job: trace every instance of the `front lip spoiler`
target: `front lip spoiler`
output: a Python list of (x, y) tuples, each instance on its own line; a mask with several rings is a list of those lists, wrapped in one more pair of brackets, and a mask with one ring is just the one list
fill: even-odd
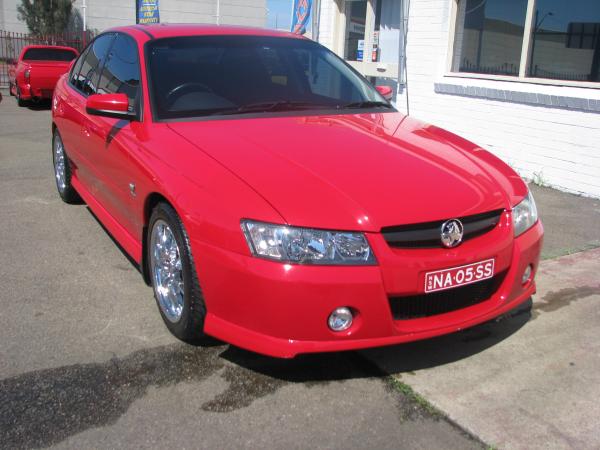
[(523, 293), (510, 302), (503, 303), (500, 307), (490, 310), (484, 314), (468, 319), (461, 323), (419, 332), (368, 339), (350, 339), (330, 341), (306, 341), (277, 338), (261, 334), (238, 326), (208, 313), (205, 322), (205, 333), (228, 342), (238, 347), (263, 354), (269, 356), (281, 358), (293, 358), (300, 354), (357, 350), (375, 347), (379, 347), (416, 341), (456, 332), (494, 319), (505, 314), (530, 298), (536, 292), (534, 281)]

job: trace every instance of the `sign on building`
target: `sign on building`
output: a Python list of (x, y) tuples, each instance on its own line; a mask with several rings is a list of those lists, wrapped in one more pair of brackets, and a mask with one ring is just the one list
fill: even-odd
[(307, 26), (309, 22), (310, 15), (312, 4), (312, 0), (294, 0), (293, 7), (293, 14), (291, 30), (294, 33), (298, 34), (302, 34), (306, 33)]
[(137, 6), (136, 8), (137, 12), (136, 23), (141, 24), (152, 24), (160, 22), (159, 9), (159, 0), (136, 0)]

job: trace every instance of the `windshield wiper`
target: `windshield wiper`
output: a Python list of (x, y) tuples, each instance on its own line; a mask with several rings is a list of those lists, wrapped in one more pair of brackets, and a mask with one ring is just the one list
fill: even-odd
[(251, 103), (232, 108), (217, 109), (204, 114), (207, 115), (226, 115), (247, 114), (261, 112), (290, 111), (295, 110), (320, 109), (333, 109), (356, 108), (382, 107), (389, 108), (393, 108), (389, 103), (378, 101), (368, 101), (354, 102), (343, 105), (339, 105), (323, 104), (307, 102), (286, 100), (280, 100), (276, 101)]
[(338, 109), (353, 108), (362, 108), (377, 107), (394, 108), (389, 103), (380, 101), (360, 101), (358, 102), (353, 102), (343, 105), (338, 105)]
[(244, 112), (251, 111), (249, 112), (260, 111), (278, 111), (290, 109), (302, 109), (315, 105), (305, 102), (297, 102), (286, 100), (279, 100), (281, 101), (266, 102), (254, 103), (240, 106), (238, 109), (239, 112)]
[(317, 108), (331, 108), (328, 105), (318, 104), (308, 102), (304, 102), (285, 100), (279, 100), (281, 101), (262, 102), (246, 104), (236, 108), (227, 109), (215, 111), (213, 115), (225, 115), (242, 114), (258, 112), (287, 111), (288, 110), (299, 110)]

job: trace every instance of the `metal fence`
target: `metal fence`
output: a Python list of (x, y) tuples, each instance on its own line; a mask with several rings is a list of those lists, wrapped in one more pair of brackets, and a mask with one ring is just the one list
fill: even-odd
[(22, 49), (28, 45), (54, 45), (69, 46), (81, 51), (93, 37), (92, 32), (69, 33), (41, 36), (36, 36), (20, 33), (9, 32), (0, 30), (0, 88), (8, 88), (9, 84), (8, 69), (9, 64), (17, 60)]

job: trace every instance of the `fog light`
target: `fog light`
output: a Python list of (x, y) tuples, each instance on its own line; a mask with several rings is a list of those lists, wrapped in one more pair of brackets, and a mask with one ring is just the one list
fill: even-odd
[(522, 284), (525, 284), (529, 282), (531, 277), (532, 271), (532, 266), (530, 265), (528, 265), (523, 274), (522, 279)]
[(350, 309), (346, 307), (341, 307), (334, 310), (330, 315), (328, 320), (328, 324), (330, 329), (337, 332), (346, 330), (352, 325), (353, 317), (352, 313)]

